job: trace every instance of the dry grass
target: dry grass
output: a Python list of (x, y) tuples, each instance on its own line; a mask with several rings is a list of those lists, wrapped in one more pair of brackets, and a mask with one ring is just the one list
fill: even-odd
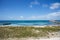
[(49, 32), (52, 33), (50, 32), (55, 32), (60, 31), (60, 27), (59, 26), (55, 27), (43, 27), (45, 28), (38, 27), (34, 28), (36, 27), (13, 27), (9, 26), (11, 27), (0, 27), (0, 38), (21, 38), (25, 37), (23, 38), (28, 37), (44, 37), (50, 34), (47, 33)]

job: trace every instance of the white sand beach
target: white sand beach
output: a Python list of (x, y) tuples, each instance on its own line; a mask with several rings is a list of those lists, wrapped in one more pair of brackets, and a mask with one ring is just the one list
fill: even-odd
[(53, 38), (12, 38), (4, 39), (0, 39), (1, 40), (60, 40), (60, 37), (55, 37)]

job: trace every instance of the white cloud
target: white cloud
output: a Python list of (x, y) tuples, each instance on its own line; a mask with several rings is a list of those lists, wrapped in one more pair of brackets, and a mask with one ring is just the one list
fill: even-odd
[(47, 4), (43, 4), (42, 7), (48, 7), (48, 5)]
[(25, 17), (21, 16), (20, 15), (20, 19), (23, 19)]
[(60, 12), (53, 12), (55, 13), (51, 13), (45, 16), (47, 16), (47, 19), (58, 19), (56, 18), (60, 17)]
[(13, 17), (8, 17), (11, 19), (13, 19)]
[(53, 3), (52, 5), (51, 3), (50, 9), (55, 9), (60, 8), (60, 3)]
[(60, 16), (60, 12), (55, 12), (47, 15), (50, 16), (54, 16), (52, 17), (59, 16)]
[(30, 8), (32, 8), (32, 5), (29, 5)]
[(35, 20), (33, 19), (39, 20), (37, 19), (42, 20), (48, 20), (55, 19), (59, 19), (60, 21), (59, 17), (60, 19), (60, 12), (52, 12), (54, 13), (50, 13), (46, 15), (34, 16), (32, 16), (28, 19)]
[(24, 16), (16, 17), (9, 17), (10, 19), (17, 20), (15, 19), (20, 20), (48, 20), (55, 19), (53, 20), (57, 19), (58, 20), (59, 19), (60, 21), (59, 17), (60, 19), (60, 11), (56, 12), (55, 12), (43, 15), (39, 15), (37, 16), (35, 15), (28, 17), (25, 18)]
[(36, 0), (33, 1), (29, 3), (31, 4), (28, 6), (32, 8), (34, 4), (35, 5), (40, 5), (40, 3)]
[(32, 2), (29, 4), (37, 5), (41, 4), (36, 0)]
[(34, 19), (37, 17), (35, 16), (30, 17)]
[(17, 20), (21, 20), (25, 18), (22, 16), (15, 16), (17, 17), (13, 16), (15, 17), (7, 17), (10, 19)]

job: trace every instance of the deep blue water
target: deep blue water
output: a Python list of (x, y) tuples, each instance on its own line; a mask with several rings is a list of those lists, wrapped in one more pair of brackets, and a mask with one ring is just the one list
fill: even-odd
[[(0, 25), (9, 25), (16, 26), (14, 25), (21, 26), (31, 26), (35, 25), (39, 26), (48, 25), (54, 25), (56, 23), (51, 22), (48, 20), (0, 20)], [(56, 20), (59, 22), (60, 22), (60, 20)]]

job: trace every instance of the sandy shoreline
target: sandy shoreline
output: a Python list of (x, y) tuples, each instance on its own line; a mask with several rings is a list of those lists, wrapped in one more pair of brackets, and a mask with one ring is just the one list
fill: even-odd
[(48, 27), (46, 26), (51, 27), (56, 26), (54, 27), (59, 26), (60, 26), (60, 25), (46, 25), (40, 26), (34, 25), (36, 26), (32, 25), (34, 26), (22, 26), (18, 25), (20, 26), (14, 25), (16, 26), (12, 25), (0, 25), (0, 27)]
[(60, 40), (60, 37), (56, 37), (50, 38), (35, 38), (31, 37), (33, 38), (12, 38), (4, 39), (0, 39), (1, 40)]

